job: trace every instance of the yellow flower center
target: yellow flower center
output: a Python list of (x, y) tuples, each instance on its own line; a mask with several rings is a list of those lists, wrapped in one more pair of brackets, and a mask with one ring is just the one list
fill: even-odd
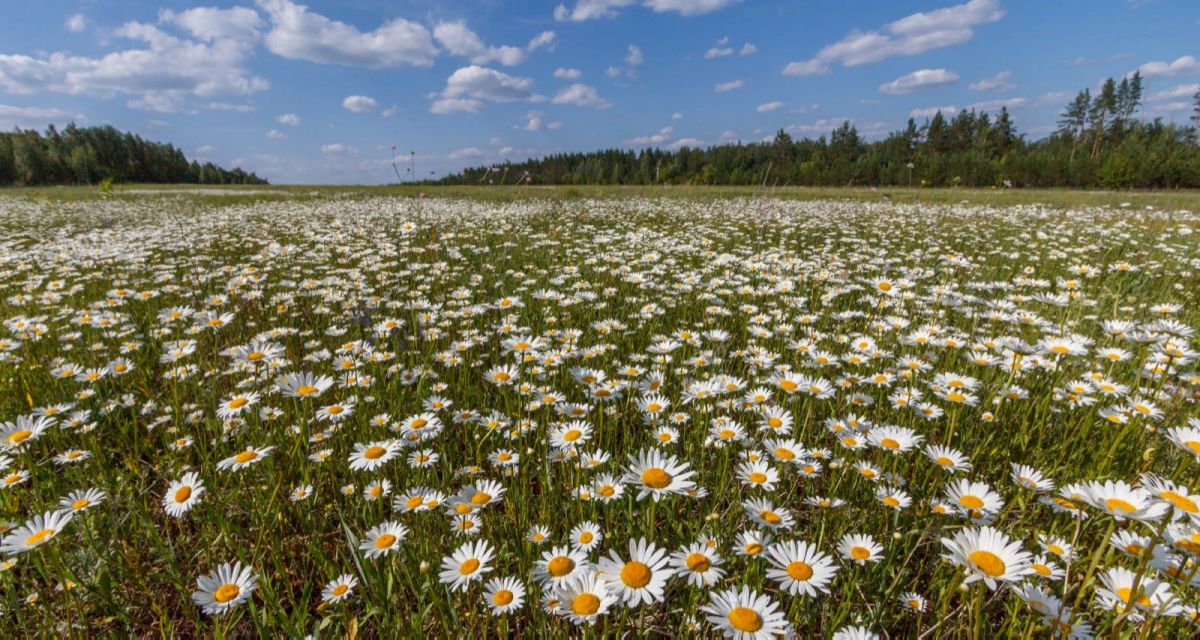
[(331, 595), (336, 597), (340, 596), (344, 594), (349, 590), (349, 586), (345, 584), (340, 584), (331, 589)]
[(642, 474), (642, 483), (648, 487), (655, 489), (662, 489), (670, 485), (672, 481), (672, 476), (660, 468), (652, 467), (645, 470)]
[(1114, 513), (1118, 511), (1125, 512), (1132, 512), (1137, 511), (1137, 507), (1127, 501), (1117, 498), (1109, 498), (1105, 503), (1108, 510), (1109, 511)]
[(184, 485), (178, 488), (175, 492), (173, 498), (176, 503), (182, 503), (187, 501), (191, 496), (193, 491), (192, 487)]
[(583, 435), (581, 431), (577, 429), (572, 429), (563, 434), (563, 440), (567, 442), (573, 442), (579, 439)]
[(889, 449), (899, 449), (900, 445), (898, 441), (894, 439), (890, 438), (883, 438), (880, 443), (882, 447)]
[(795, 392), (798, 388), (798, 383), (794, 381), (785, 379), (779, 381), (778, 386), (782, 389), (788, 392)]
[(808, 564), (801, 561), (795, 561), (788, 564), (786, 568), (787, 573), (793, 580), (800, 581), (808, 581), (814, 574), (814, 569)]
[(550, 575), (554, 577), (561, 577), (570, 573), (575, 567), (575, 562), (570, 558), (566, 556), (557, 556), (550, 560), (547, 565), (547, 570)]
[(481, 564), (479, 560), (474, 558), (470, 558), (463, 562), (462, 562), (459, 568), (460, 574), (465, 575), (469, 575), (474, 573), (477, 571)]
[(790, 450), (786, 448), (780, 447), (774, 450), (774, 454), (779, 458), (785, 460), (791, 460), (795, 458), (795, 454)]
[(26, 540), (26, 544), (30, 546), (38, 545), (52, 537), (55, 533), (54, 529), (45, 528), (29, 536)]
[(752, 555), (756, 555), (760, 554), (763, 550), (763, 545), (757, 542), (753, 542), (745, 545), (745, 550), (747, 554)]
[[(1130, 603), (1132, 602), (1133, 593), (1131, 588), (1127, 587), (1121, 587), (1116, 590), (1116, 593), (1123, 602)], [(1136, 604), (1146, 607), (1150, 607), (1151, 604), (1148, 598), (1144, 595), (1140, 595), (1137, 599)]]
[(982, 550), (978, 550), (970, 553), (969, 558), (974, 565), (982, 572), (991, 577), (997, 577), (1003, 575), (1007, 570), (1005, 562), (997, 555), (988, 551)]
[(373, 445), (365, 450), (363, 454), (364, 458), (371, 460), (379, 459), (387, 452), (386, 448), (377, 445)]
[(90, 504), (90, 500), (84, 498), (76, 500), (72, 503), (71, 508), (74, 510), (79, 510), (85, 508)]
[(299, 387), (296, 391), (297, 395), (306, 396), (314, 394), (318, 391), (317, 387), (310, 385), (306, 385)]
[(490, 494), (480, 491), (478, 491), (472, 495), (470, 499), (470, 502), (475, 505), (482, 505), (487, 503), (491, 500), (492, 496)]
[(766, 522), (773, 525), (777, 525), (781, 523), (782, 519), (779, 515), (772, 511), (767, 510), (760, 513), (761, 519)]
[(711, 566), (711, 561), (706, 555), (698, 553), (692, 553), (686, 557), (685, 562), (688, 569), (694, 572), (701, 573), (708, 571)]
[(18, 444), (30, 438), (33, 434), (31, 430), (19, 430), (9, 435), (7, 439), (8, 444), (13, 445)]
[(221, 585), (214, 593), (212, 598), (219, 603), (226, 603), (236, 598), (240, 593), (240, 588), (237, 584), (229, 583)]
[(752, 483), (759, 484), (765, 483), (767, 480), (767, 475), (763, 473), (759, 472), (754, 472), (749, 474), (748, 478)]
[(882, 503), (890, 507), (897, 507), (900, 503), (898, 499), (892, 496), (885, 496), (882, 501)]
[(763, 621), (761, 617), (757, 612), (750, 608), (744, 607), (734, 607), (728, 614), (728, 618), (731, 626), (738, 631), (749, 633), (754, 633), (761, 629), (763, 625)]
[(863, 560), (869, 558), (871, 554), (870, 550), (861, 546), (855, 546), (850, 549), (850, 556), (856, 560)]
[(374, 544), (377, 549), (385, 549), (391, 547), (397, 540), (397, 536), (390, 533), (385, 533), (377, 537)]
[(591, 593), (581, 593), (574, 598), (571, 607), (574, 614), (582, 616), (588, 616), (596, 614), (600, 608), (601, 602), (600, 598)]
[(645, 564), (639, 561), (634, 560), (625, 564), (620, 573), (621, 580), (628, 586), (635, 588), (640, 588), (644, 587), (650, 582), (652, 575), (650, 568)]
[(238, 463), (243, 464), (252, 461), (258, 457), (258, 453), (251, 450), (241, 452), (234, 457), (234, 461)]
[(959, 498), (959, 503), (968, 509), (979, 510), (983, 508), (984, 504), (983, 500), (976, 496), (972, 495), (964, 495)]
[(581, 532), (579, 539), (580, 543), (585, 544), (591, 543), (594, 539), (594, 535), (589, 531)]
[(238, 397), (229, 402), (229, 408), (234, 409), (239, 409), (243, 407), (249, 403), (249, 399), (242, 397)]
[(514, 598), (514, 594), (510, 591), (505, 589), (500, 589), (495, 592), (492, 599), (493, 603), (498, 606), (506, 606), (513, 602)]

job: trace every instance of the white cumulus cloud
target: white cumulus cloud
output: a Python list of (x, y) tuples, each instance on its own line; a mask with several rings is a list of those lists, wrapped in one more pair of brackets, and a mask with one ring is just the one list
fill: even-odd
[(716, 84), (714, 87), (714, 92), (721, 93), (735, 90), (743, 87), (745, 83), (742, 79), (741, 79)]
[(974, 36), (973, 27), (999, 20), (1005, 15), (997, 0), (971, 0), (965, 3), (932, 11), (915, 13), (887, 24), (875, 31), (852, 31), (842, 39), (824, 47), (812, 58), (789, 63), (782, 72), (786, 75), (806, 76), (828, 73), (833, 64), (838, 63), (848, 67), (877, 62), (898, 55), (910, 56), (933, 50), (967, 42)]
[(291, 113), (285, 113), (276, 117), (276, 123), (292, 126), (297, 126), (301, 123), (301, 119), (297, 114)]
[(395, 18), (368, 32), (363, 32), (352, 26), (309, 11), (307, 6), (295, 4), (289, 0), (258, 0), (258, 5), (267, 12), (272, 27), (265, 37), (266, 46), (272, 52), (285, 58), (303, 60), (316, 63), (375, 68), (397, 67), (402, 65), (429, 66), (438, 54), (438, 50), (429, 31), (421, 24), (400, 18)]
[(786, 105), (782, 102), (778, 101), (771, 101), (773, 102), (764, 103), (757, 106), (756, 111), (760, 113), (772, 112), (781, 108)]
[(1187, 75), (1200, 73), (1200, 62), (1192, 56), (1182, 56), (1170, 62), (1154, 61), (1143, 64), (1137, 69), (1144, 76), (1148, 78), (1152, 77), (1173, 76), (1183, 74)]
[(569, 86), (560, 91), (551, 101), (555, 104), (562, 104), (603, 109), (610, 107), (611, 103), (601, 97), (593, 87), (580, 83), (576, 83)]
[(918, 90), (954, 83), (960, 78), (957, 74), (942, 68), (937, 69), (921, 69), (900, 77), (892, 81), (879, 86), (879, 91), (884, 94), (895, 95), (901, 95), (911, 93)]
[(1011, 71), (1002, 71), (991, 77), (982, 79), (977, 82), (969, 84), (968, 89), (975, 91), (990, 91), (1001, 92), (1010, 91), (1016, 88), (1016, 84), (1011, 81)]
[(356, 113), (365, 113), (374, 110), (377, 106), (377, 101), (367, 96), (359, 95), (352, 95), (346, 97), (342, 102), (342, 106), (349, 111)]

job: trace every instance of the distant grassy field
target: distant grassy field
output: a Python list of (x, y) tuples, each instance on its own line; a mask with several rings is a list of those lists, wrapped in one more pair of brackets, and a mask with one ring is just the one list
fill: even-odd
[(280, 199), (344, 197), (355, 198), (385, 196), (454, 198), (498, 202), (527, 198), (557, 200), (584, 198), (630, 198), (653, 197), (684, 198), (718, 198), (765, 196), (790, 200), (841, 199), (868, 202), (951, 204), (963, 203), (1002, 206), (1037, 204), (1057, 208), (1104, 206), (1154, 207), (1158, 209), (1200, 211), (1200, 191), (1099, 191), (1036, 189), (883, 188), (843, 187), (783, 187), (773, 188), (706, 186), (454, 186), (418, 185), (350, 186), (273, 185), (269, 186), (208, 185), (119, 185), (106, 195), (97, 187), (46, 187), (0, 190), (0, 194), (26, 195), (30, 197), (72, 200), (102, 198), (135, 199), (158, 195), (197, 198), (211, 204), (219, 204)]

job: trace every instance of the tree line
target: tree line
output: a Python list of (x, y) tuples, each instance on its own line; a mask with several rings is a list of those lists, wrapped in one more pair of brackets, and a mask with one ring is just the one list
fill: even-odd
[(921, 186), (1121, 188), (1200, 188), (1200, 92), (1195, 93), (1191, 126), (1164, 123), (1160, 117), (1147, 121), (1137, 116), (1143, 101), (1142, 77), (1139, 72), (1118, 81), (1107, 79), (1096, 94), (1083, 90), (1065, 108), (1056, 132), (1033, 142), (1017, 131), (1005, 106), (996, 115), (964, 109), (948, 117), (939, 111), (920, 125), (911, 117), (904, 128), (868, 143), (848, 120), (826, 137), (795, 139), (783, 129), (767, 141), (671, 150), (648, 148), (639, 151), (620, 149), (556, 154), (521, 162), (469, 168), (440, 181), (453, 184), (660, 184), (853, 186)]
[(183, 152), (171, 145), (146, 140), (135, 134), (120, 131), (111, 126), (77, 127), (72, 123), (60, 130), (51, 124), (44, 132), (16, 129), (11, 132), (0, 132), (0, 185), (88, 185), (108, 180), (114, 182), (218, 184), (267, 184), (266, 180), (239, 168), (228, 170), (208, 162), (188, 161)]

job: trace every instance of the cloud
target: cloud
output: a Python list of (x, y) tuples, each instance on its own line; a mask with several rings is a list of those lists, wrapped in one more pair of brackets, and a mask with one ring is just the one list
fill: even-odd
[(400, 108), (396, 105), (392, 105), (385, 109), (381, 113), (382, 117), (389, 118), (395, 115), (400, 112)]
[(786, 105), (783, 102), (777, 101), (764, 103), (757, 106), (756, 111), (759, 113), (765, 113), (777, 110)]
[(71, 32), (77, 33), (82, 32), (87, 28), (87, 20), (84, 15), (77, 13), (72, 15), (65, 21), (64, 26)]
[(747, 56), (752, 55), (758, 51), (757, 46), (751, 43), (745, 43), (739, 52), (739, 56)]
[(557, 37), (555, 31), (543, 31), (528, 42), (526, 49), (529, 53), (542, 48), (552, 50), (556, 47), (557, 41)]
[(714, 87), (714, 92), (721, 93), (735, 90), (743, 87), (745, 83), (742, 79), (741, 79), (716, 84)]
[(627, 54), (625, 60), (630, 66), (638, 66), (644, 62), (644, 56), (639, 46), (630, 43), (627, 50)]
[[(1028, 102), (1026, 98), (1019, 97), (1015, 98), (991, 100), (972, 103), (962, 108), (968, 111), (987, 112), (997, 112), (1003, 108), (1012, 109), (1024, 107)], [(911, 118), (930, 118), (940, 111), (945, 115), (952, 116), (961, 110), (953, 104), (912, 109), (909, 114)]]
[(868, 138), (877, 138), (886, 135), (890, 129), (891, 124), (881, 121), (859, 121), (853, 118), (839, 117), (819, 119), (811, 123), (803, 124), (793, 124), (785, 127), (785, 131), (803, 136), (815, 136), (827, 135), (833, 130), (842, 126), (843, 122), (849, 121), (856, 129), (861, 136)]
[(879, 86), (879, 92), (890, 95), (901, 95), (911, 93), (918, 90), (954, 83), (960, 78), (957, 74), (945, 69), (921, 69), (900, 77), (892, 81)]
[(430, 33), (423, 25), (400, 18), (392, 19), (371, 32), (362, 32), (352, 26), (309, 11), (307, 6), (295, 4), (289, 0), (258, 0), (258, 5), (269, 14), (271, 29), (265, 36), (266, 47), (272, 52), (286, 58), (325, 64), (334, 64), (372, 68), (387, 68), (405, 65), (430, 66), (438, 53)]
[(581, 83), (577, 83), (569, 86), (560, 91), (552, 100), (553, 104), (562, 104), (603, 109), (610, 107), (611, 103), (601, 98), (593, 87)]
[(284, 139), (288, 137), (287, 134), (275, 129), (270, 129), (264, 133), (264, 137), (275, 140)]
[[(570, 9), (560, 3), (553, 12), (556, 20), (581, 22), (586, 20), (615, 17), (618, 9), (635, 4), (638, 0), (577, 0), (574, 8)], [(644, 0), (641, 5), (658, 13), (671, 12), (686, 16), (699, 15), (712, 12), (741, 1), (739, 0)]]
[(291, 113), (285, 113), (276, 117), (275, 119), (277, 123), (291, 126), (297, 126), (301, 123), (301, 119), (297, 114)]
[(707, 50), (704, 54), (704, 59), (710, 59), (720, 57), (730, 56), (734, 54), (734, 51), (732, 47), (724, 46), (726, 47), (714, 47)]
[(166, 112), (179, 110), (189, 96), (210, 98), (221, 95), (247, 95), (269, 88), (268, 81), (249, 72), (244, 65), (254, 46), (251, 35), (245, 31), (217, 32), (181, 17), (186, 14), (170, 14), (171, 19), (163, 23), (186, 29), (199, 39), (182, 38), (166, 32), (151, 23), (128, 22), (113, 33), (116, 37), (145, 43), (145, 47), (120, 50), (95, 58), (59, 52), (37, 57), (22, 55), (0, 55), (0, 87), (10, 92), (25, 94), (45, 91), (108, 98), (122, 94), (132, 96), (127, 104), (132, 108)]
[(1059, 92), (1050, 92), (1039, 96), (1035, 103), (1036, 106), (1061, 106), (1073, 97), (1075, 94), (1068, 91), (1061, 91)]
[(455, 150), (447, 154), (447, 157), (452, 160), (458, 160), (472, 158), (477, 158), (485, 155), (483, 151), (474, 147), (468, 147)]
[(542, 119), (545, 114), (541, 111), (530, 111), (525, 114), (526, 123), (523, 129), (529, 131), (539, 131), (542, 127)]
[(435, 114), (478, 113), (485, 107), (481, 101), (473, 99), (443, 98), (433, 102), (430, 108), (430, 112)]
[(1190, 98), (1200, 90), (1200, 83), (1195, 84), (1181, 84), (1167, 90), (1160, 91), (1150, 95), (1147, 99), (1148, 101), (1165, 100), (1180, 98)]
[(353, 147), (347, 146), (340, 143), (333, 143), (331, 144), (326, 144), (321, 146), (321, 152), (326, 155), (353, 155), (357, 153), (357, 150)]
[(991, 77), (982, 79), (977, 82), (969, 84), (968, 88), (973, 91), (989, 91), (1004, 92), (1014, 90), (1017, 85), (1011, 82), (1011, 71), (1004, 70)]
[(703, 140), (692, 137), (687, 137), (685, 138), (681, 138), (667, 145), (666, 149), (677, 150), (683, 147), (697, 148), (701, 147), (705, 144)]
[(1182, 56), (1171, 62), (1152, 61), (1142, 65), (1136, 70), (1141, 72), (1142, 76), (1149, 78), (1154, 77), (1173, 76), (1183, 74), (1190, 75), (1200, 73), (1200, 62), (1191, 56)]
[(674, 121), (678, 121), (683, 119), (685, 115), (679, 112), (676, 112), (672, 114), (671, 119)]
[(85, 121), (86, 117), (81, 114), (73, 113), (62, 109), (42, 107), (23, 107), (0, 104), (0, 130), (10, 130), (16, 127), (41, 129), (50, 124), (64, 124), (71, 121)]
[(198, 7), (178, 13), (167, 10), (159, 11), (159, 21), (176, 25), (184, 29), (199, 40), (210, 42), (222, 39), (231, 39), (250, 42), (257, 41), (265, 23), (256, 11), (243, 7), (236, 7), (225, 9), (210, 7)]
[(569, 68), (561, 68), (561, 67), (554, 70), (553, 77), (561, 79), (578, 79), (582, 74), (579, 69)]
[(569, 21), (580, 22), (593, 19), (614, 17), (617, 13), (615, 9), (634, 4), (635, 0), (578, 0), (574, 8), (569, 10), (565, 5), (559, 4), (554, 11), (554, 18), (558, 21)]
[(556, 121), (547, 123), (546, 128), (550, 130), (556, 130), (560, 129), (564, 127), (564, 123), (560, 121)]
[(246, 104), (222, 102), (210, 102), (204, 107), (209, 110), (237, 112), (244, 113), (253, 112), (257, 110), (255, 106), (250, 104)]
[(475, 65), (471, 65), (457, 70), (451, 74), (442, 93), (443, 98), (464, 98), (497, 102), (510, 102), (528, 100), (532, 97), (531, 89), (534, 82), (529, 78), (512, 76), (496, 70)]
[(356, 113), (365, 113), (374, 110), (377, 106), (377, 101), (367, 96), (357, 95), (352, 95), (345, 98), (342, 102), (342, 106), (349, 111)]
[(910, 56), (933, 50), (967, 42), (974, 36), (973, 27), (1001, 19), (1006, 14), (999, 6), (998, 0), (971, 0), (966, 3), (928, 12), (919, 12), (889, 23), (876, 31), (852, 31), (841, 40), (823, 47), (813, 58), (789, 63), (782, 72), (786, 75), (806, 76), (828, 73), (832, 64), (839, 63), (847, 67), (877, 62), (896, 55)]
[(657, 133), (635, 137), (625, 141), (625, 144), (629, 146), (646, 146), (661, 145), (667, 142), (670, 138), (674, 131), (674, 127), (668, 126), (659, 130)]
[(983, 101), (977, 102), (967, 105), (968, 110), (995, 112), (999, 111), (1002, 107), (1010, 110), (1023, 107), (1027, 104), (1026, 98), (1020, 97), (1014, 98)]
[(215, 147), (212, 145), (203, 145), (196, 148), (195, 151), (196, 154), (206, 154), (211, 152), (215, 150)]
[(504, 45), (492, 47), (485, 45), (482, 40), (461, 21), (440, 23), (434, 28), (433, 37), (451, 54), (468, 57), (473, 64), (487, 64), (494, 61), (506, 66), (514, 66), (524, 61), (528, 54), (540, 48), (553, 46), (556, 41), (556, 34), (552, 31), (545, 31), (534, 37), (525, 48)]
[(946, 114), (955, 114), (959, 109), (953, 105), (945, 105), (943, 106), (937, 106), (921, 108), (914, 108), (909, 113), (909, 117), (916, 119), (931, 118), (939, 112)]

